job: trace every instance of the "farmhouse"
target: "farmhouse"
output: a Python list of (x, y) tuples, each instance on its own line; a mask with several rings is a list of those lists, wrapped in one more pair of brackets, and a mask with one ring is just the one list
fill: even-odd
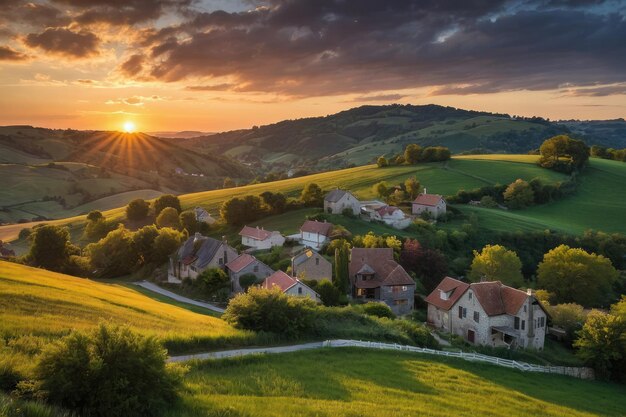
[(317, 302), (321, 301), (319, 294), (296, 278), (290, 276), (284, 272), (279, 270), (264, 280), (262, 284), (263, 288), (271, 289), (275, 287), (280, 288), (282, 292), (290, 296), (307, 297)]
[(350, 192), (338, 189), (335, 189), (327, 194), (324, 200), (324, 211), (329, 214), (342, 214), (345, 209), (350, 209), (355, 216), (359, 214), (360, 210), (360, 204), (358, 199)]
[(238, 293), (243, 291), (240, 281), (240, 278), (244, 275), (252, 274), (252, 275), (256, 276), (259, 282), (273, 274), (275, 272), (271, 268), (250, 254), (244, 253), (226, 264), (227, 271), (228, 271), (231, 283), (231, 292)]
[(196, 217), (196, 221), (208, 224), (210, 225), (215, 223), (216, 221), (204, 208), (200, 207), (195, 207), (194, 211)]
[(333, 226), (332, 224), (325, 221), (323, 222), (308, 220), (300, 227), (300, 243), (314, 249), (319, 250), (329, 239)]
[(220, 240), (203, 236), (198, 232), (194, 236), (187, 239), (175, 254), (170, 257), (168, 272), (168, 281), (176, 283), (180, 283), (182, 279), (188, 278), (194, 279), (203, 271), (209, 268), (224, 268), (229, 261), (235, 259), (238, 255), (237, 251), (228, 245), (226, 239)]
[(285, 243), (285, 238), (279, 231), (268, 231), (263, 228), (244, 226), (239, 235), (241, 236), (243, 245), (258, 250), (269, 249), (275, 246), (281, 246)]
[(332, 280), (332, 264), (324, 257), (310, 248), (307, 248), (294, 256), (291, 260), (292, 271), (293, 275), (302, 279), (319, 281), (323, 279)]
[(384, 301), (396, 315), (408, 314), (412, 311), (414, 303), (415, 282), (399, 264), (394, 260), (392, 248), (352, 248), (350, 258), (349, 269), (352, 297), (366, 301)]
[(429, 194), (428, 195), (424, 189), (424, 193), (419, 195), (412, 203), (412, 213), (416, 215), (420, 215), (425, 212), (429, 213), (432, 218), (436, 219), (445, 214), (446, 212), (446, 203), (441, 195)]
[(547, 313), (538, 300), (529, 292), (522, 291), (505, 285), (498, 281), (467, 284), (446, 276), (437, 287), (426, 299), (428, 306), (427, 320), (429, 324), (444, 331), (461, 336), (470, 343), (495, 347), (543, 349), (546, 330)]

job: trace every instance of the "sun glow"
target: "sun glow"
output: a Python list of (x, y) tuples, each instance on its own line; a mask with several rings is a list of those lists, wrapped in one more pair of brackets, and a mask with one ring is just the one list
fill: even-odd
[(123, 128), (124, 132), (129, 133), (134, 133), (136, 130), (136, 126), (134, 122), (130, 121), (126, 121), (123, 125)]

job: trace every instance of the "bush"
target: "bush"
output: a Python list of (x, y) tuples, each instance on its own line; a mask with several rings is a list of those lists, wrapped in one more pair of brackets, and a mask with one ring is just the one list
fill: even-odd
[(128, 220), (133, 221), (139, 221), (144, 219), (148, 216), (150, 206), (145, 200), (141, 199), (135, 199), (128, 204), (126, 208), (126, 216)]
[(146, 337), (133, 333), (126, 327), (116, 327), (103, 324), (89, 333), (75, 332), (48, 347), (42, 354), (35, 370), (37, 392), (51, 402), (76, 411), (84, 415), (103, 417), (157, 416), (177, 398), (177, 390), (181, 383), (182, 369), (166, 366), (167, 351), (160, 345), (154, 337)]
[(320, 296), (322, 303), (326, 306), (334, 306), (339, 305), (341, 296), (340, 290), (332, 284), (332, 282), (327, 279), (322, 279), (316, 286), (316, 291)]
[(369, 302), (358, 306), (358, 310), (364, 313), (364, 314), (381, 318), (385, 317), (386, 318), (395, 318), (395, 315), (390, 308), (390, 307), (383, 303), (379, 302)]
[(439, 344), (432, 335), (427, 328), (422, 325), (416, 323), (409, 320), (394, 320), (391, 322), (394, 327), (398, 329), (408, 336), (414, 344), (423, 347), (432, 348), (434, 349), (439, 348)]
[(166, 194), (161, 196), (155, 200), (153, 204), (154, 208), (154, 212), (155, 216), (159, 215), (164, 208), (170, 207), (176, 209), (178, 215), (181, 210), (181, 206), (179, 198), (175, 196), (170, 194)]

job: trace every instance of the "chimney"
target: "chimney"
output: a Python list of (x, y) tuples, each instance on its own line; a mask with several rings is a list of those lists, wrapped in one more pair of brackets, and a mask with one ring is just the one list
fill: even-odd
[(424, 189), (423, 193), (424, 195), (427, 194), (427, 190), (425, 186)]
[(528, 297), (526, 302), (528, 307), (528, 333), (527, 333), (529, 338), (533, 338), (534, 336), (534, 329), (535, 325), (534, 320), (534, 316), (533, 303), (534, 297), (532, 294), (532, 289), (529, 288), (527, 291)]
[(228, 242), (225, 235), (223, 235), (222, 238), (222, 242), (225, 244), (229, 243)]
[(201, 237), (201, 233), (197, 232), (194, 235), (194, 242), (200, 239)]

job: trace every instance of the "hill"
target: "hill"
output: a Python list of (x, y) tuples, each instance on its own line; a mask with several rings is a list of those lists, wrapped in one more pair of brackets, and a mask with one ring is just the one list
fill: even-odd
[(187, 388), (181, 406), (171, 411), (167, 416), (186, 417), (202, 415), (227, 416), (395, 416), (420, 415), (435, 416), (582, 416), (621, 416), (626, 408), (626, 392), (622, 386), (546, 374), (526, 373), (500, 367), (440, 358), (433, 358), (407, 353), (345, 349), (309, 351), (262, 357), (194, 363), (185, 381)]

